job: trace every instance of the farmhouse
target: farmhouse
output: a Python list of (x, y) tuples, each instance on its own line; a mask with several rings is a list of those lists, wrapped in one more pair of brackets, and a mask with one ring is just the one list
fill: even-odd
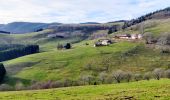
[(121, 39), (128, 39), (132, 36), (129, 34), (119, 34), (114, 36), (116, 37), (114, 38)]
[(112, 42), (110, 39), (101, 39), (97, 41), (94, 45), (94, 47), (101, 46), (107, 46), (113, 43)]
[(131, 34), (131, 39), (142, 39), (142, 34)]
[(121, 39), (132, 39), (133, 40), (138, 39), (142, 39), (143, 35), (142, 37), (142, 34), (119, 34), (114, 36), (116, 37), (114, 38)]

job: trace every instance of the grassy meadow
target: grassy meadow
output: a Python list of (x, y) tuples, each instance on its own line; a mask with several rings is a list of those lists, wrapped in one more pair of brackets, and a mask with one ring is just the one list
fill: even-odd
[(125, 99), (132, 100), (169, 100), (170, 98), (170, 80), (168, 79), (160, 79), (162, 80), (157, 80), (143, 81), (127, 83), (116, 84), (106, 85), (88, 86), (72, 87), (64, 88), (52, 89), (44, 90), (26, 91), (22, 91), (4, 92), (0, 92), (0, 99), (3, 100), (127, 100)]

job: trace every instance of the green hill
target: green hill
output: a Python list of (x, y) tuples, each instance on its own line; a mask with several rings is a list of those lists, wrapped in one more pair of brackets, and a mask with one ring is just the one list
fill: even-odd
[[(108, 65), (110, 70), (108, 74), (112, 74), (112, 71), (118, 70), (120, 69), (124, 71), (129, 71), (133, 73), (144, 73), (149, 71), (153, 71), (156, 68), (162, 68), (169, 69), (169, 61), (170, 57), (168, 53), (163, 55), (158, 51), (148, 48), (146, 48), (143, 42), (130, 42), (124, 41), (113, 44), (109, 46), (96, 48), (93, 47), (95, 40), (88, 40), (88, 38), (84, 39), (82, 36), (63, 38), (64, 39), (56, 38), (51, 38), (47, 36), (55, 31), (50, 29), (39, 32), (24, 34), (0, 34), (0, 44), (11, 44), (9, 43), (18, 44), (36, 44), (40, 45), (41, 53), (22, 57), (8, 61), (4, 62), (7, 70), (7, 74), (8, 78), (6, 78), (6, 83), (10, 84), (15, 85), (17, 81), (22, 81), (24, 84), (29, 85), (31, 81), (35, 80), (36, 81), (47, 81), (51, 80), (56, 81), (58, 80), (63, 81), (66, 79), (77, 81), (84, 75), (90, 75), (94, 76), (95, 80), (97, 80), (99, 74), (105, 71), (104, 63), (109, 63)], [(160, 20), (149, 20), (144, 23), (145, 28), (144, 29), (145, 32), (152, 32), (156, 34), (160, 34), (164, 32), (169, 32), (170, 28), (169, 23), (170, 23), (169, 19), (162, 19)], [(69, 50), (57, 50), (57, 44), (60, 43), (64, 44), (68, 42), (73, 43), (73, 48)], [(137, 24), (123, 31), (117, 32), (117, 34), (122, 33), (139, 33), (138, 26), (141, 24)], [(100, 32), (94, 32), (93, 34), (100, 34), (108, 31), (102, 31)], [(91, 70), (87, 69), (90, 64)], [(106, 62), (105, 59), (110, 59)], [(87, 43), (90, 45), (85, 45)]]
[(104, 85), (90, 86), (76, 87), (62, 88), (45, 90), (27, 91), (7, 92), (0, 92), (0, 99), (3, 100), (28, 100), (115, 100), (113, 99), (120, 100), (128, 99), (133, 100), (149, 100), (169, 100), (170, 98), (170, 80), (166, 79), (163, 79), (159, 81), (156, 80), (146, 81), (133, 82), (129, 83), (125, 83), (109, 85)]

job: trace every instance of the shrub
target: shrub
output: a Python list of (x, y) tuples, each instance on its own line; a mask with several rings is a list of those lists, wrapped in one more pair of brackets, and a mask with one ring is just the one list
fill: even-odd
[(164, 74), (164, 70), (161, 68), (157, 68), (155, 70), (154, 68), (153, 74), (154, 76), (157, 80), (161, 80), (160, 79), (163, 75)]
[(3, 64), (1, 62), (0, 65), (0, 82), (2, 82), (6, 73), (6, 70)]
[(56, 82), (52, 82), (50, 87), (52, 88), (56, 88), (63, 87), (63, 83), (59, 81), (54, 81)]
[(145, 80), (150, 80), (151, 76), (152, 76), (151, 72), (146, 72), (143, 77)]
[(169, 69), (165, 71), (166, 78), (170, 78), (170, 69)]
[(20, 90), (24, 90), (25, 88), (24, 84), (21, 82), (17, 82), (15, 86), (15, 90), (20, 91)]
[(69, 79), (65, 79), (63, 83), (63, 86), (66, 87), (72, 86), (73, 82), (73, 81)]
[(63, 45), (58, 43), (57, 48), (59, 50), (63, 49)]
[(85, 75), (81, 77), (81, 81), (82, 80), (84, 85), (87, 83), (90, 85), (93, 79), (93, 76), (91, 75)]
[(72, 44), (68, 43), (63, 47), (66, 49), (71, 49), (71, 45)]
[(159, 46), (157, 46), (161, 51), (163, 53), (170, 53), (170, 33), (164, 33), (163, 35), (162, 33), (158, 40), (157, 45)]
[(145, 39), (146, 43), (147, 44), (151, 44), (156, 42), (156, 40), (153, 34), (154, 33), (152, 33), (146, 32), (148, 33), (144, 33), (143, 38)]
[(135, 74), (134, 76), (134, 80), (137, 81), (141, 80), (142, 79), (142, 75), (140, 74)]
[(11, 86), (7, 84), (1, 84), (0, 87), (0, 91), (9, 91), (13, 90), (12, 86)]

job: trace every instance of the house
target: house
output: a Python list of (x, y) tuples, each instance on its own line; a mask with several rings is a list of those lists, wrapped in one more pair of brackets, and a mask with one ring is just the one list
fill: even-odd
[(142, 39), (143, 35), (142, 37), (142, 34), (131, 34), (131, 39)]
[(132, 36), (129, 34), (119, 34), (114, 36), (116, 37), (114, 38), (123, 39), (128, 39)]
[(110, 39), (101, 39), (97, 41), (94, 45), (94, 47), (101, 46), (107, 46), (113, 43)]
[(114, 36), (116, 37), (114, 38), (121, 39), (132, 39), (133, 40), (138, 39), (142, 39), (143, 35), (142, 37), (142, 34), (119, 34)]

